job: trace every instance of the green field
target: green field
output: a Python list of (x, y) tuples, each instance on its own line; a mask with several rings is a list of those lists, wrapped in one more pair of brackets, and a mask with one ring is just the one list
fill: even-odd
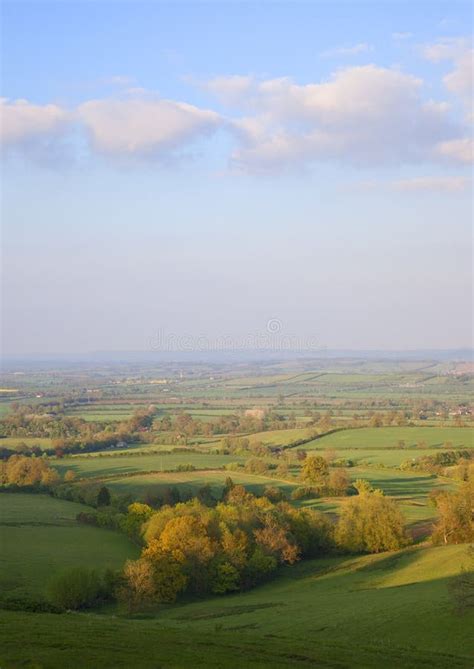
[(54, 467), (62, 474), (68, 470), (74, 471), (78, 477), (101, 477), (109, 475), (122, 475), (137, 472), (160, 471), (168, 471), (176, 469), (180, 465), (192, 464), (196, 469), (208, 469), (219, 468), (233, 462), (243, 463), (248, 458), (231, 455), (216, 455), (204, 453), (183, 453), (143, 455), (109, 455), (90, 457), (74, 457), (53, 461)]
[(125, 560), (137, 556), (139, 550), (122, 534), (109, 530), (78, 524), (75, 519), (77, 513), (88, 510), (88, 507), (42, 495), (12, 494), (0, 494), (1, 513), (0, 522), (0, 589), (3, 595), (24, 596), (44, 594), (46, 585), (51, 575), (63, 569), (74, 566), (87, 566), (101, 568), (121, 568)]
[[(431, 449), (394, 449), (388, 448), (374, 449), (352, 448), (354, 449), (339, 448), (336, 455), (336, 459), (341, 458), (345, 460), (349, 460), (358, 465), (366, 464), (373, 465), (382, 465), (388, 467), (397, 467), (404, 462), (415, 458), (434, 455), (440, 452), (440, 449), (433, 448)], [(326, 449), (323, 449), (323, 456)]]
[(4, 437), (0, 439), (0, 447), (8, 448), (13, 450), (19, 445), (23, 444), (29, 447), (37, 446), (44, 450), (52, 447), (52, 440), (48, 438), (28, 437)]
[(458, 573), (466, 558), (466, 545), (436, 548), (413, 548), (394, 554), (314, 560), (283, 570), (278, 579), (250, 592), (165, 608), (155, 616), (127, 619), (105, 615), (81, 614), (57, 616), (4, 612), (0, 658), (5, 669), (21, 666), (61, 669), (65, 667), (106, 667), (150, 669), (160, 667), (175, 669), (186, 667), (274, 668), (305, 667), (360, 669), (418, 669), (422, 667), (471, 669), (474, 659), (473, 614), (461, 618), (453, 613), (447, 589), (448, 580)]
[[(433, 490), (452, 489), (453, 483), (432, 475), (424, 473), (402, 472), (398, 471), (361, 467), (355, 467), (348, 470), (351, 480), (364, 479), (370, 482), (374, 488), (381, 489), (388, 496), (393, 497), (403, 512), (407, 525), (412, 530), (416, 530), (423, 525), (425, 530), (423, 536), (428, 532), (430, 522), (436, 518), (436, 510), (429, 502), (429, 495)], [(323, 498), (319, 499), (306, 500), (301, 504), (318, 509), (324, 512), (338, 513), (340, 506), (345, 502), (344, 498)]]
[(191, 491), (195, 492), (204, 485), (209, 484), (215, 496), (220, 496), (226, 480), (230, 475), (234, 483), (244, 485), (251, 492), (262, 493), (266, 485), (281, 487), (288, 492), (301, 484), (297, 481), (282, 480), (265, 476), (256, 475), (240, 472), (218, 470), (216, 471), (175, 472), (152, 474), (146, 474), (128, 477), (108, 479), (107, 486), (114, 492), (122, 494), (128, 494), (142, 498), (148, 490), (158, 491), (171, 486), (175, 486), (181, 491)]
[[(314, 440), (301, 447), (307, 450), (317, 449), (322, 450), (332, 449), (337, 450), (342, 449), (399, 448), (399, 441), (405, 441), (405, 448), (415, 448), (421, 442), (425, 442), (427, 448), (443, 447), (446, 442), (451, 442), (454, 448), (474, 448), (474, 429), (470, 428), (442, 427), (382, 427), (380, 428), (362, 428), (342, 430)], [(412, 456), (412, 451), (408, 451), (407, 458)]]
[(133, 415), (133, 411), (126, 412), (101, 411), (95, 408), (89, 411), (85, 410), (79, 411), (73, 411), (67, 412), (67, 415), (83, 419), (90, 422), (124, 421), (128, 420)]
[(310, 430), (307, 428), (298, 428), (294, 429), (290, 429), (272, 430), (254, 433), (247, 436), (251, 443), (260, 442), (267, 445), (282, 446), (291, 444), (291, 443), (301, 439), (309, 438), (310, 434)]
[[(297, 450), (353, 461), (346, 471), (352, 481), (363, 478), (395, 500), (403, 514), (412, 545), (404, 550), (376, 555), (332, 555), (279, 568), (272, 579), (250, 591), (200, 598), (188, 592), (171, 605), (160, 605), (133, 615), (111, 602), (95, 610), (57, 615), (1, 610), (0, 669), (188, 669), (269, 669), (302, 668), (341, 669), (471, 669), (474, 665), (474, 614), (455, 615), (447, 584), (468, 562), (467, 545), (432, 546), (428, 539), (438, 512), (429, 499), (433, 491), (454, 489), (458, 482), (445, 476), (398, 469), (403, 461), (439, 453), (445, 448), (474, 448), (474, 428), (454, 426), (454, 413), (463, 411), (462, 422), (469, 425), (472, 418), (459, 404), (468, 402), (471, 379), (456, 362), (322, 359), (302, 361), (211, 365), (139, 364), (59, 369), (44, 368), (6, 378), (5, 387), (19, 386), (21, 403), (33, 408), (54, 400), (64, 402), (66, 414), (104, 425), (81, 427), (83, 438), (107, 429), (106, 422), (127, 420), (136, 410), (154, 406), (157, 418), (184, 412), (207, 422), (257, 406), (280, 415), (286, 429), (229, 434), (230, 439), (248, 438), (250, 442), (285, 447), (318, 433), (318, 424), (302, 427), (330, 409), (334, 428), (345, 426), (357, 413), (361, 425), (374, 413), (386, 415), (388, 411), (410, 411), (416, 427), (353, 428), (334, 432), (263, 459), (269, 464), (288, 463), (291, 471), (283, 478), (247, 473), (244, 468), (225, 469), (230, 463), (244, 464), (254, 454), (234, 455), (211, 454), (222, 447), (226, 435), (188, 437), (187, 444), (198, 452), (185, 452), (185, 447), (151, 442), (176, 440), (174, 432), (134, 431), (126, 447), (48, 460), (62, 474), (73, 469), (77, 479), (70, 484), (92, 501), (103, 484), (115, 496), (126, 495), (123, 505), (175, 486), (188, 495), (208, 484), (217, 500), (228, 477), (259, 495), (266, 486), (279, 487), (288, 495), (303, 484)], [(43, 495), (0, 494), (0, 600), (32, 602), (45, 596), (50, 577), (68, 566), (121, 567), (127, 558), (137, 558), (140, 548), (118, 532), (77, 523), (75, 514), (92, 508)], [(348, 498), (327, 496), (291, 501), (298, 507), (318, 509), (334, 521)], [(51, 447), (50, 439), (16, 437), (0, 440), (0, 445), (14, 449), (19, 443)], [(167, 379), (166, 393), (152, 379)], [(194, 471), (176, 472), (180, 465), (193, 465)], [(420, 410), (426, 411), (427, 420), (418, 420)], [(35, 425), (29, 434), (41, 433)]]

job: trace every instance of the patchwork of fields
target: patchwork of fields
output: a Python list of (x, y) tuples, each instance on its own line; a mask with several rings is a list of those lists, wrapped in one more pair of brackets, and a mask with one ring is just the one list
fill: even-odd
[[(456, 615), (448, 586), (468, 563), (467, 544), (433, 547), (428, 539), (439, 513), (429, 498), (433, 492), (456, 490), (460, 483), (447, 471), (406, 471), (400, 464), (447, 451), (474, 448), (474, 431), (467, 407), (473, 379), (468, 375), (457, 375), (455, 363), (428, 361), (322, 361), (316, 365), (305, 362), (233, 366), (141, 368), (137, 365), (115, 374), (107, 367), (90, 375), (82, 369), (50, 374), (44, 372), (7, 379), (7, 384), (18, 383), (17, 394), (33, 414), (46, 402), (48, 415), (82, 418), (81, 434), (112, 434), (112, 446), (86, 455), (75, 447), (72, 454), (47, 460), (62, 478), (68, 472), (67, 494), (83, 493), (87, 503), (95, 504), (101, 487), (106, 486), (115, 502), (120, 498), (123, 511), (131, 500), (168, 498), (175, 488), (183, 497), (200, 493), (205, 485), (219, 500), (228, 477), (260, 496), (268, 487), (280, 489), (293, 506), (321, 510), (335, 523), (348, 497), (318, 496), (313, 490), (294, 500), (292, 493), (306, 485), (301, 475), (304, 453), (326, 457), (332, 474), (342, 466), (351, 482), (362, 478), (394, 500), (402, 514), (412, 545), (394, 552), (369, 555), (336, 554), (279, 568), (274, 578), (253, 590), (201, 599), (189, 592), (174, 604), (163, 604), (133, 615), (114, 602), (87, 612), (54, 615), (2, 609), (1, 668), (36, 667), (46, 669), (113, 667), (142, 669), (195, 667), (256, 668), (320, 667), (330, 669), (464, 668), (474, 667), (473, 614)], [(118, 531), (78, 523), (75, 515), (92, 507), (44, 495), (16, 493), (0, 495), (0, 587), (4, 601), (46, 598), (50, 576), (74, 566), (121, 569), (127, 559), (137, 559), (141, 548)], [(47, 437), (5, 436), (0, 445), (20, 451), (25, 447), (51, 448), (53, 441)], [(154, 427), (126, 431), (136, 413), (151, 411)], [(177, 417), (184, 413), (205, 424), (183, 433)], [(270, 416), (267, 421), (245, 422), (246, 409), (262, 409)], [(388, 416), (394, 412), (412, 425), (399, 427)], [(221, 429), (220, 418), (233, 415), (232, 428)], [(368, 427), (372, 415), (381, 416), (384, 427)], [(251, 448), (244, 450), (240, 438), (248, 440)], [(54, 401), (64, 402), (55, 415)], [(118, 449), (122, 434), (131, 434)]]

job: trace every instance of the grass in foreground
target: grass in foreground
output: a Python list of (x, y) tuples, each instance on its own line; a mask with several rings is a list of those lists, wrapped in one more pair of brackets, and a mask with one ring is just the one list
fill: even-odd
[(458, 617), (453, 613), (447, 590), (449, 579), (458, 572), (466, 554), (466, 545), (434, 548), (412, 548), (398, 553), (373, 556), (336, 558), (307, 562), (286, 570), (281, 578), (251, 592), (166, 608), (156, 616), (127, 619), (105, 615), (83, 614), (57, 615), (4, 612), (0, 656), (3, 669), (18, 667), (53, 669), (74, 666), (78, 669), (136, 667), (140, 669), (201, 667), (260, 668), (308, 667), (377, 669), (381, 667), (410, 669), (451, 667), (468, 669), (473, 666), (474, 646), (471, 633), (474, 616)]

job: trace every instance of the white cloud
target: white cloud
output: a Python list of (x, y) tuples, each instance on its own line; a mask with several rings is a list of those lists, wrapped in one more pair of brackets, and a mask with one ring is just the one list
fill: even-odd
[(95, 146), (101, 151), (112, 154), (150, 154), (175, 147), (202, 134), (210, 132), (216, 128), (220, 117), (215, 113), (186, 104), (167, 100), (142, 100), (95, 100), (84, 103), (78, 109), (78, 115), (90, 132)]
[(65, 110), (54, 104), (36, 105), (22, 99), (11, 101), (5, 98), (0, 98), (0, 141), (3, 145), (10, 146), (38, 138), (60, 134), (65, 128), (65, 123), (69, 117)]
[(234, 75), (217, 77), (199, 85), (210, 92), (223, 102), (231, 105), (242, 100), (242, 97), (247, 95), (250, 92), (254, 82), (253, 78), (249, 76)]
[(214, 132), (220, 123), (220, 116), (215, 112), (201, 109), (185, 103), (159, 99), (136, 99), (116, 100), (91, 100), (80, 105), (77, 111), (77, 116), (90, 133), (94, 148), (109, 155), (156, 157), (164, 152), (172, 151), (199, 137)]
[(456, 193), (461, 192), (472, 186), (470, 178), (462, 176), (443, 176), (437, 177), (431, 176), (429, 177), (414, 177), (414, 178), (398, 180), (391, 183), (392, 187), (399, 191), (410, 192), (422, 192), (426, 191)]
[(462, 138), (441, 142), (435, 146), (435, 153), (442, 157), (450, 160), (456, 162), (469, 164), (473, 162), (474, 154), (474, 143), (472, 137), (466, 137)]
[[(227, 118), (212, 110), (177, 101), (162, 99), (147, 91), (129, 88), (114, 98), (87, 100), (70, 112), (56, 105), (38, 105), (25, 101), (1, 101), (2, 122), (1, 137), (4, 144), (28, 149), (34, 145), (50, 148), (55, 138), (87, 136), (90, 154), (99, 153), (113, 159), (160, 159), (174, 155), (197, 140), (211, 136), (221, 127), (231, 131), (237, 143), (230, 159), (233, 166), (246, 171), (269, 171), (308, 166), (316, 162), (333, 161), (360, 166), (379, 166), (426, 162), (462, 164), (472, 161), (472, 141), (464, 124), (457, 120), (449, 104), (426, 99), (423, 80), (395, 69), (366, 65), (337, 69), (328, 80), (303, 84), (295, 83), (291, 78), (259, 79), (253, 76), (221, 76), (204, 83), (205, 89), (228, 106)], [(445, 77), (446, 86), (455, 93), (466, 90), (463, 71), (464, 44), (442, 41), (427, 48), (425, 55), (431, 59), (455, 58), (456, 69)], [(64, 141), (63, 145), (73, 152), (77, 149), (77, 141)]]
[[(357, 164), (384, 164), (422, 161), (433, 157), (433, 148), (440, 142), (455, 139), (460, 131), (450, 120), (448, 104), (430, 101), (425, 103), (422, 97), (423, 81), (395, 70), (368, 65), (338, 70), (327, 82), (298, 85), (288, 78), (268, 80), (246, 80), (240, 94), (240, 106), (248, 113), (233, 123), (241, 143), (233, 157), (237, 164), (245, 168), (263, 170), (330, 159), (341, 160)], [(221, 78), (211, 82), (212, 89), (221, 96), (236, 82)], [(235, 86), (232, 94), (238, 96)]]
[(443, 78), (443, 82), (449, 91), (463, 97), (466, 102), (470, 105), (472, 104), (473, 84), (473, 74), (474, 52), (470, 41), (465, 38), (444, 38), (433, 44), (423, 46), (422, 52), (425, 57), (432, 62), (436, 63), (447, 60), (453, 63), (454, 69)]
[(338, 47), (324, 51), (320, 54), (323, 58), (346, 57), (356, 55), (363, 53), (368, 53), (373, 51), (373, 47), (367, 43), (360, 43), (350, 46), (344, 46)]

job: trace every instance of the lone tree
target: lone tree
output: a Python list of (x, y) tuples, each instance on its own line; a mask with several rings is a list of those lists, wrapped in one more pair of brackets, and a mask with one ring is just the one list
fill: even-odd
[(382, 491), (376, 490), (372, 492), (366, 492), (350, 499), (342, 505), (340, 517), (336, 530), (336, 541), (339, 546), (351, 552), (360, 552), (375, 553), (392, 550), (396, 550), (406, 545), (407, 540), (405, 535), (403, 517), (395, 502), (391, 499), (385, 497)]
[(324, 486), (326, 485), (329, 473), (329, 469), (327, 461), (321, 456), (310, 456), (312, 457), (307, 457), (302, 468), (301, 477), (307, 484), (318, 486)]
[(100, 507), (109, 506), (110, 504), (111, 498), (110, 493), (107, 487), (104, 486), (100, 488), (100, 489), (97, 496), (97, 506)]
[(438, 511), (439, 517), (432, 536), (432, 539), (435, 544), (466, 543), (474, 540), (474, 482), (464, 482), (457, 492), (445, 492), (438, 494), (435, 498), (435, 504)]

